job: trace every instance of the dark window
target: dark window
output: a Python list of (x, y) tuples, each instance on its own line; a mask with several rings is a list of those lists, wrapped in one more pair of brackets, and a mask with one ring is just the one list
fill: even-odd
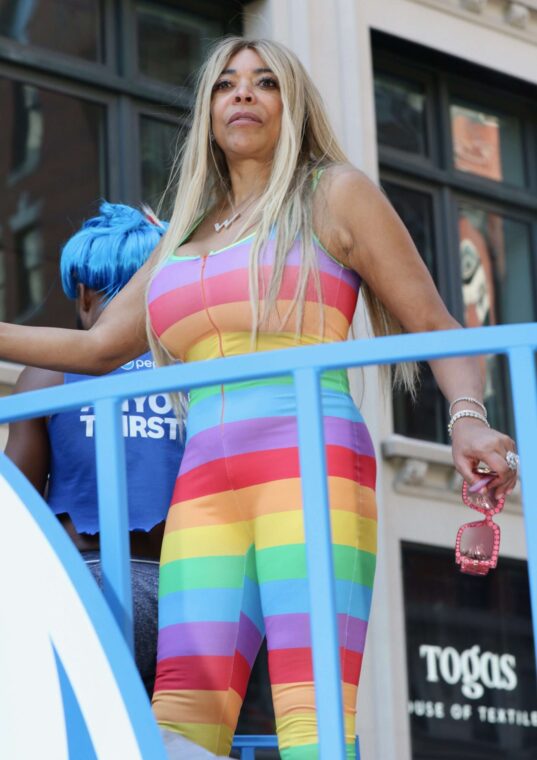
[(16, 317), (17, 321), (27, 321), (34, 309), (38, 308), (44, 300), (43, 239), (40, 227), (31, 227), (14, 234), (14, 246), (17, 289), (17, 312)]
[[(537, 312), (535, 271), (537, 230), (535, 192), (537, 188), (537, 119), (532, 101), (537, 93), (526, 85), (442, 55), (377, 33), (373, 35), (377, 126), (381, 184), (408, 229), (451, 313), (464, 325), (475, 326), (534, 321)], [(394, 393), (394, 426), (397, 433), (438, 442), (447, 442), (447, 409), (427, 367), (423, 369), (418, 406), (402, 393)], [(485, 399), (492, 425), (513, 433), (508, 377), (503, 357), (481, 357), (486, 375)]]
[(102, 32), (103, 26), (102, 3), (98, 0), (0, 0), (0, 34), (24, 45), (34, 45), (53, 51), (97, 62), (102, 60), (103, 43)]
[[(63, 244), (85, 219), (96, 213), (101, 198), (136, 205), (143, 201), (157, 207), (166, 187), (181, 125), (185, 124), (191, 103), (195, 73), (215, 38), (228, 33), (241, 33), (241, 0), (33, 0), (0, 0), (0, 317), (5, 320), (39, 324), (74, 326), (74, 306), (62, 295), (57, 260)], [(173, 198), (173, 187), (164, 200), (161, 214), (167, 219)]]
[(4, 302), (5, 318), (11, 321), (57, 325), (73, 323), (73, 307), (62, 295), (58, 274), (58, 262), (61, 246), (82, 221), (94, 212), (100, 198), (106, 194), (105, 159), (106, 115), (104, 107), (84, 99), (0, 77), (0, 108), (9, 140), (0, 141), (0, 226), (3, 232), (5, 275), (8, 284), (13, 281), (14, 287), (7, 287)]
[(185, 86), (192, 84), (191, 77), (203, 61), (211, 43), (226, 32), (225, 24), (221, 22), (198, 13), (192, 13), (176, 7), (159, 6), (157, 2), (137, 2), (137, 20), (138, 67), (141, 73), (152, 78), (175, 85)]
[(470, 103), (454, 99), (450, 105), (450, 113), (453, 155), (453, 165), (457, 170), (473, 174), (499, 182), (522, 186), (526, 184), (523, 156), (522, 124), (520, 119), (512, 115), (502, 115), (490, 108), (486, 109)]
[[(160, 202), (168, 181), (173, 162), (178, 136), (178, 126), (155, 118), (142, 116), (140, 120), (140, 144), (142, 196), (155, 210)], [(173, 188), (171, 188), (163, 203), (163, 216), (169, 219), (173, 198)]]
[(500, 556), (497, 569), (482, 578), (461, 573), (456, 569), (453, 550), (408, 543), (402, 543), (402, 561), (409, 699), (408, 707), (413, 760), (485, 760), (505, 758), (532, 760), (535, 756), (535, 734), (537, 727), (536, 675), (528, 577), (526, 562)]
[(12, 149), (11, 154), (11, 179), (16, 172), (31, 172), (38, 163), (42, 145), (43, 129), (42, 115), (37, 88), (18, 82), (11, 82), (13, 125), (11, 132)]
[(395, 77), (379, 74), (375, 80), (375, 96), (377, 123), (377, 134), (379, 144), (406, 152), (427, 155), (428, 151), (426, 132), (425, 89), (420, 83), (410, 82)]

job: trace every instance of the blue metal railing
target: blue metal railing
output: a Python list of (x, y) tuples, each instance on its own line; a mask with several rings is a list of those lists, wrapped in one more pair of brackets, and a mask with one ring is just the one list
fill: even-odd
[(537, 324), (527, 324), (388, 337), (234, 357), (165, 368), (123, 377), (106, 377), (0, 400), (0, 422), (23, 419), (79, 407), (89, 403), (95, 403), (101, 553), (105, 596), (128, 643), (132, 646), (132, 609), (129, 579), (126, 494), (121, 414), (121, 400), (135, 396), (282, 375), (293, 375), (297, 394), (297, 410), (312, 631), (313, 660), (321, 758), (333, 759), (345, 757), (340, 671), (328, 505), (319, 377), (324, 370), (481, 354), (506, 354), (509, 362), (524, 500), (531, 602), (534, 628), (537, 632), (537, 511), (527, 508), (537, 496), (537, 471), (532, 458), (537, 434), (537, 385), (534, 356), (537, 345)]
[[(279, 747), (276, 735), (235, 735), (233, 742), (232, 749), (240, 749), (240, 760), (255, 760), (255, 751), (258, 749), (273, 749)], [(355, 744), (356, 760), (360, 760), (359, 740), (356, 736)]]

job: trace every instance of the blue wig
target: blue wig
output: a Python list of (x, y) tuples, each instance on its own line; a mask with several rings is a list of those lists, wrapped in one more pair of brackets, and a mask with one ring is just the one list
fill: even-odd
[(77, 295), (77, 287), (79, 283), (103, 294), (107, 301), (117, 294), (146, 260), (166, 230), (167, 225), (158, 221), (149, 210), (143, 212), (127, 205), (103, 202), (100, 207), (100, 215), (87, 220), (78, 232), (73, 235), (64, 246), (61, 254), (60, 269), (63, 290), (68, 297), (74, 299)]

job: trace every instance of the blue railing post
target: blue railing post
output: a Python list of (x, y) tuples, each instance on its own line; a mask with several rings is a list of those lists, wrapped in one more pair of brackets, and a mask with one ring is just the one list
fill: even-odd
[(320, 757), (324, 760), (344, 760), (346, 755), (341, 684), (338, 632), (327, 481), (322, 410), (318, 369), (307, 368), (294, 371), (300, 455), (300, 464), (311, 620), (311, 631)]
[(101, 557), (104, 595), (130, 649), (134, 652), (132, 599), (130, 572), (130, 557), (125, 457), (122, 427), (121, 400), (116, 398), (104, 398), (95, 402), (95, 434)]
[(277, 736), (273, 735), (266, 735), (235, 735), (232, 745), (233, 749), (240, 749), (240, 760), (255, 760), (256, 749), (278, 748)]
[(520, 469), (524, 517), (526, 529), (527, 556), (536, 661), (537, 664), (537, 498), (537, 468), (536, 464), (537, 452), (537, 381), (534, 349), (527, 347), (511, 348), (508, 353), (515, 419), (517, 444), (520, 455)]

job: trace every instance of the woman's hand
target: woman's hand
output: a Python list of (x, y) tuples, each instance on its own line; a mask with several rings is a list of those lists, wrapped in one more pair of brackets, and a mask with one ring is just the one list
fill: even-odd
[(506, 455), (509, 451), (516, 452), (515, 442), (508, 436), (486, 426), (481, 421), (470, 418), (458, 419), (453, 428), (452, 443), (453, 456), (455, 467), (469, 485), (479, 479), (474, 471), (481, 461), (488, 466), (497, 475), (488, 487), (496, 490), (496, 499), (509, 494), (515, 486), (517, 478), (517, 471), (511, 470), (507, 465)]

